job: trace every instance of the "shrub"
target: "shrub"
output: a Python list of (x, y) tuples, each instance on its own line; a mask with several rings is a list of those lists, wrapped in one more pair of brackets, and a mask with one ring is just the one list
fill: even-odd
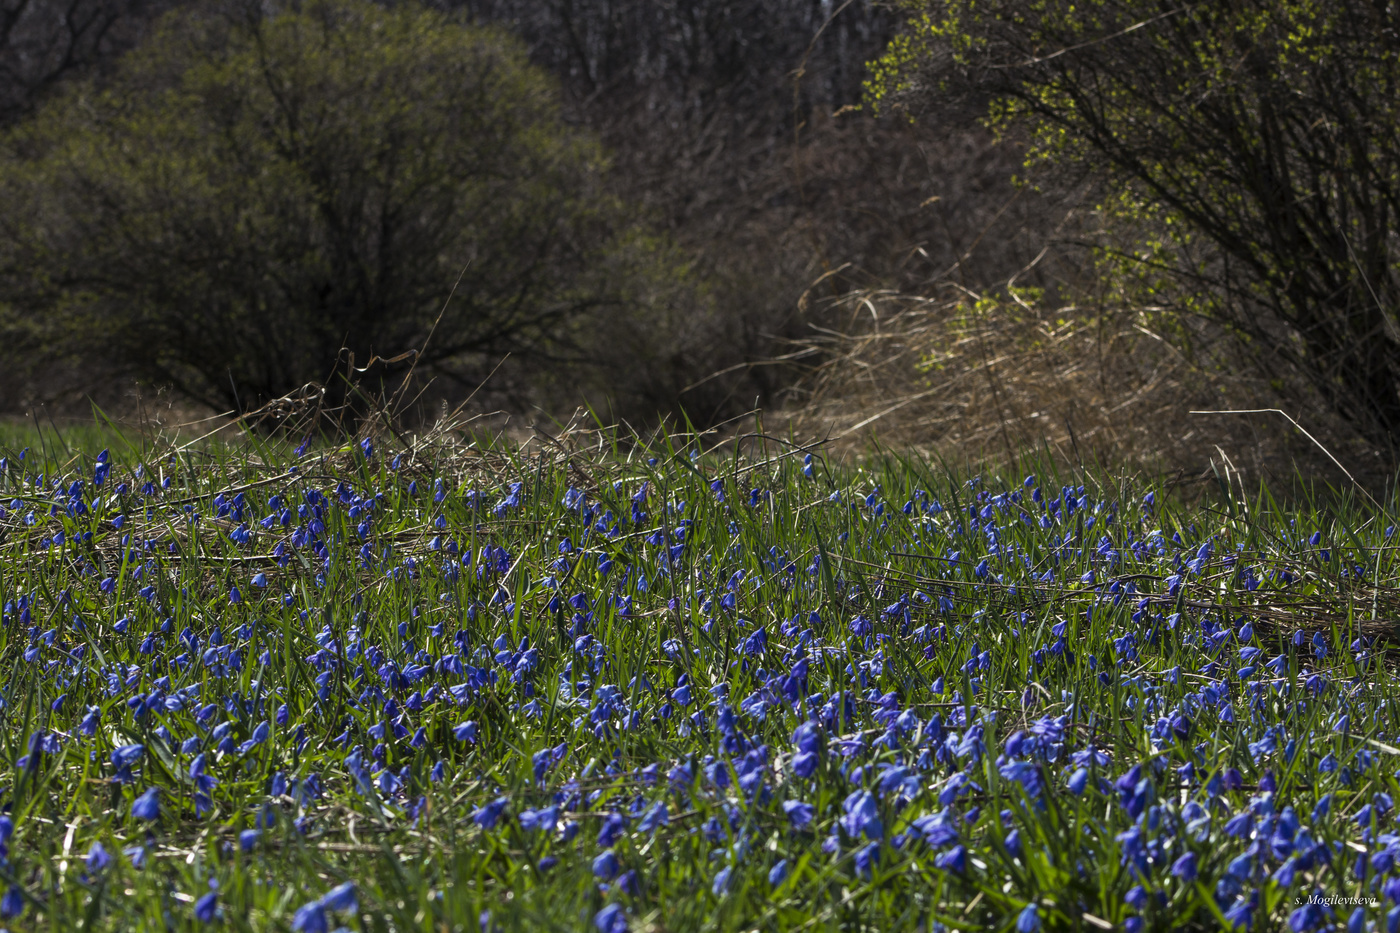
[(1394, 6), (1350, 0), (1303, 0), (1171, 5), (1140, 1), (914, 0), (908, 25), (875, 72), (871, 89), (920, 110), (958, 100), (978, 107), (1000, 129), (1030, 132), (1029, 160), (1053, 175), (1093, 178), (1118, 235), (1103, 240), (1111, 264), (1154, 305), (1224, 324), (1270, 378), (1299, 381), (1392, 461), (1400, 457), (1400, 111), (1400, 32)]
[(0, 285), (10, 321), (50, 352), (105, 359), (118, 368), (212, 406), (245, 408), (328, 376), (344, 346), (358, 364), (425, 346), (419, 369), (462, 376), (464, 359), (510, 351), (537, 361), (576, 356), (569, 334), (587, 333), (579, 319), (611, 311), (625, 299), (600, 262), (621, 231), (620, 206), (600, 191), (604, 153), (592, 139), (559, 120), (553, 88), (510, 37), (407, 4), (388, 10), (356, 0), (314, 0), (264, 14), (216, 15), (188, 10), (172, 16), (101, 85), (78, 84), (4, 137), (0, 186)]

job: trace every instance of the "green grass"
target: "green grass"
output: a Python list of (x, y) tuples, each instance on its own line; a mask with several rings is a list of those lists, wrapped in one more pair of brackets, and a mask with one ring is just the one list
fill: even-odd
[[(289, 930), (299, 909), (350, 881), (358, 903), (325, 919), (358, 930), (590, 929), (611, 904), (634, 930), (1013, 928), (1019, 918), (1052, 929), (1222, 927), (1252, 895), (1255, 930), (1285, 924), (1307, 892), (1361, 898), (1370, 921), (1384, 923), (1381, 871), (1353, 872), (1356, 853), (1387, 848), (1400, 755), (1396, 681), (1383, 654), (1400, 607), (1389, 528), (1395, 513), (1338, 490), (1288, 503), (1224, 484), (1186, 501), (1145, 477), (1061, 474), (1047, 461), (980, 476), (890, 455), (857, 466), (805, 461), (802, 448), (757, 438), (704, 453), (684, 435), (637, 447), (515, 449), (434, 435), (408, 451), (386, 436), (368, 458), (353, 443), (297, 452), (271, 441), (160, 450), (94, 433), (0, 434), (0, 560), (3, 800), (13, 827), (1, 873), (12, 930)], [(812, 717), (816, 757), (798, 764), (793, 731)], [(1211, 551), (1175, 590), (1167, 579), (1210, 542)], [(96, 444), (111, 445), (106, 482), (93, 488)], [(549, 805), (560, 807), (554, 832), (523, 826)], [(155, 787), (159, 817), (133, 815), (133, 802)], [(795, 827), (783, 803), (809, 804), (812, 822)], [(326, 495), (320, 514), (297, 515), (311, 490)], [(217, 917), (201, 920), (194, 905), (214, 889)], [(202, 787), (190, 771), (198, 753), (216, 784)], [(1071, 789), (1076, 753), (1087, 763), (1087, 787)], [(113, 750), (143, 745), (120, 775)], [(1252, 837), (1229, 828), (1253, 804)], [(98, 842), (113, 859), (100, 869), (86, 862)], [(624, 874), (594, 873), (605, 850)], [(1112, 785), (1136, 764), (1142, 784)], [(319, 913), (307, 907), (298, 928), (315, 930)], [(1018, 750), (1018, 731), (1045, 737)], [(593, 516), (570, 505), (580, 490)], [(1374, 824), (1353, 819), (1369, 803)]]

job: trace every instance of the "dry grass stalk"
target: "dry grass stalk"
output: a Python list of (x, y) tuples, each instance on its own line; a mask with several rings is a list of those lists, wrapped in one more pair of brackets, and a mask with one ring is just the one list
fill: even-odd
[[(1156, 308), (1044, 307), (1033, 293), (1014, 290), (995, 298), (962, 289), (931, 299), (886, 291), (857, 292), (839, 300), (847, 323), (840, 330), (822, 329), (807, 343), (823, 352), (825, 358), (797, 391), (788, 418), (795, 433), (828, 433), (838, 444), (856, 448), (872, 441), (957, 459), (1015, 460), (1017, 451), (1044, 446), (1066, 463), (1096, 462), (1200, 473), (1225, 454), (1259, 478), (1290, 473), (1293, 461), (1310, 469), (1325, 469), (1281, 420), (1211, 418), (1191, 415), (1192, 410), (1273, 406), (1274, 388), (1231, 358), (1225, 337), (1206, 324), (1169, 316)], [(1327, 432), (1311, 411), (1302, 417)]]

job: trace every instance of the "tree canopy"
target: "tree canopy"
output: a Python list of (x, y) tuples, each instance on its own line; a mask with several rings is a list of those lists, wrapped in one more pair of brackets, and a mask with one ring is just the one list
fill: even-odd
[(869, 89), (876, 102), (926, 114), (954, 105), (970, 105), (1002, 130), (1020, 126), (1032, 139), (1028, 160), (1042, 169), (1096, 179), (1108, 214), (1131, 222), (1142, 235), (1128, 248), (1110, 248), (1121, 269), (1153, 289), (1153, 301), (1224, 323), (1263, 366), (1297, 374), (1367, 439), (1393, 456), (1400, 453), (1400, 6), (1380, 0), (1251, 0), (1185, 4), (1152, 0), (913, 0), (907, 25), (876, 68)]

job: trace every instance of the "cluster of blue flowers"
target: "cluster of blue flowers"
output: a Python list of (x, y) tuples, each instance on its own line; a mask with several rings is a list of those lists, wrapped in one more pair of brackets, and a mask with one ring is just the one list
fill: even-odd
[[(367, 440), (334, 460), (307, 454), (263, 477), (208, 477), (178, 455), (117, 469), (105, 451), (80, 475), (45, 475), (21, 457), (0, 460), (3, 614), (11, 686), (4, 699), (14, 758), (11, 797), (98, 782), (102, 833), (70, 869), (90, 881), (116, 870), (149, 871), (160, 848), (201, 837), (231, 858), (351, 834), (357, 812), (386, 833), (418, 832), (448, 821), (485, 860), (524, 860), (536, 885), (586, 870), (590, 919), (602, 933), (630, 930), (655, 909), (670, 846), (698, 853), (692, 896), (747, 901), (745, 921), (763, 921), (761, 904), (843, 902), (856, 892), (896, 891), (924, 929), (1004, 919), (1022, 932), (1084, 924), (1133, 931), (1212, 921), (1238, 929), (1400, 929), (1399, 714), (1372, 627), (1385, 530), (1331, 542), (1310, 529), (1251, 544), (1232, 522), (1166, 512), (1155, 492), (953, 482), (935, 496), (912, 472), (840, 481), (814, 457), (725, 469), (682, 455), (585, 488), (563, 471), (486, 479), (401, 455), (383, 459)], [(319, 933), (381, 903), (371, 879), (351, 877), (288, 913), (292, 930)], [(5, 917), (43, 908), (46, 891), (24, 886), (28, 859), (9, 816), (0, 818), (0, 857), (12, 882), (0, 905)], [(496, 928), (510, 907), (501, 890), (480, 887), (482, 929)], [(201, 923), (224, 915), (214, 879), (190, 909)], [(1343, 617), (1298, 611), (1329, 599), (1352, 607)], [(1329, 898), (1342, 892), (1359, 900), (1343, 917)]]

